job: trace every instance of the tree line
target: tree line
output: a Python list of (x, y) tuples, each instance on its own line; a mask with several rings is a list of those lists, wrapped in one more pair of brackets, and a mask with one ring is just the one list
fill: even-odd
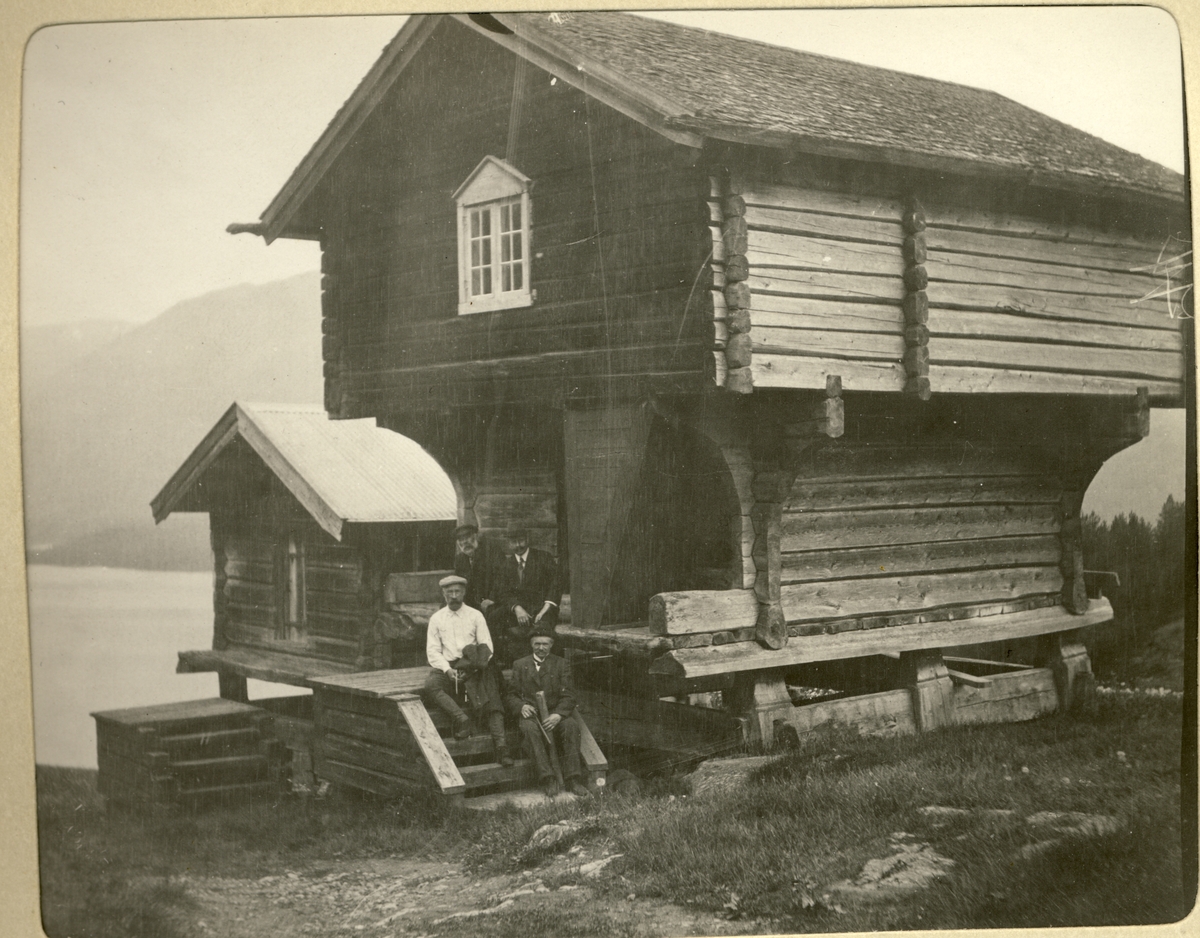
[(1196, 593), (1195, 573), (1185, 568), (1186, 522), (1185, 503), (1168, 496), (1154, 525), (1135, 514), (1122, 514), (1105, 523), (1094, 512), (1082, 518), (1085, 565), (1090, 570), (1116, 572), (1120, 580), (1120, 587), (1105, 586), (1105, 593), (1113, 604), (1115, 620), (1103, 636), (1097, 636), (1099, 647), (1093, 650), (1099, 666), (1109, 657), (1124, 658), (1136, 654), (1156, 628), (1182, 615), (1187, 597)]

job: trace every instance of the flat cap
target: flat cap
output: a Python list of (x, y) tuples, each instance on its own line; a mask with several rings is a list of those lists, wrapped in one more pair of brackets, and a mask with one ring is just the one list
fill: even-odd
[(463, 524), (455, 527), (453, 534), (456, 539), (472, 534), (478, 534), (478, 526), (471, 524)]
[(466, 586), (468, 582), (466, 578), (459, 575), (452, 574), (442, 578), (438, 584), (440, 588), (445, 588), (454, 585), (459, 585)]

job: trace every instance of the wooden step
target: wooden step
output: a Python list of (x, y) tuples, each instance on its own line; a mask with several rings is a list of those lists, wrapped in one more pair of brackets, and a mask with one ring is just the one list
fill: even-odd
[(536, 764), (532, 759), (517, 759), (513, 766), (507, 767), (494, 763), (486, 763), (460, 767), (459, 771), (463, 778), (468, 796), (481, 790), (502, 787), (534, 787), (537, 783)]
[(213, 758), (175, 762), (171, 763), (172, 771), (182, 784), (197, 781), (231, 783), (236, 783), (256, 781), (266, 776), (269, 770), (268, 760), (262, 753), (251, 755), (225, 756)]
[(235, 754), (256, 750), (262, 737), (256, 727), (239, 728), (196, 732), (165, 736), (159, 736), (156, 746), (168, 753), (173, 761)]
[[(457, 740), (452, 737), (443, 739), (446, 748), (457, 763), (461, 759), (494, 754), (494, 745), (491, 735), (476, 734), (463, 740)], [(522, 744), (523, 738), (519, 730), (507, 730), (506, 735), (506, 744), (509, 752), (515, 756)]]

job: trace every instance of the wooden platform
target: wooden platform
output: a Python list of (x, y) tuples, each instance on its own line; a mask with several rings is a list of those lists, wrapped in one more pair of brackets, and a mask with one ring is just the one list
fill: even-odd
[(223, 650), (206, 649), (178, 652), (177, 673), (192, 673), (215, 672), (277, 683), (308, 687), (313, 687), (310, 678), (321, 675), (354, 673), (354, 668), (346, 664), (279, 652), (245, 648), (232, 648)]
[(149, 806), (192, 808), (211, 803), (227, 803), (276, 791), (285, 748), (266, 736), (264, 723), (271, 718), (261, 708), (217, 698), (92, 713), (97, 725), (98, 789), (109, 801), (133, 807)]
[(943, 621), (919, 622), (891, 627), (793, 638), (781, 649), (767, 649), (753, 642), (675, 650), (658, 657), (650, 667), (650, 672), (678, 679), (691, 679), (726, 673), (787, 667), (806, 663), (878, 655), (886, 655), (986, 642), (1012, 640), (1080, 629), (1110, 621), (1113, 617), (1112, 607), (1106, 597), (1093, 601), (1087, 613), (1075, 615), (1058, 606), (1021, 612)]
[[(531, 786), (537, 782), (535, 767), (530, 759), (519, 759), (509, 768), (496, 763), (491, 737), (477, 731), (464, 741), (452, 738), (448, 719), (440, 711), (429, 711), (418, 695), (429, 669), (420, 667), (311, 678), (314, 694), (314, 771), (320, 777), (383, 795), (394, 795), (414, 786), (431, 787), (448, 797), (470, 796), (504, 788)], [(602, 784), (608, 763), (579, 712), (575, 713), (581, 728), (581, 754), (590, 784)], [(510, 729), (506, 743), (514, 757), (520, 751), (520, 733)]]

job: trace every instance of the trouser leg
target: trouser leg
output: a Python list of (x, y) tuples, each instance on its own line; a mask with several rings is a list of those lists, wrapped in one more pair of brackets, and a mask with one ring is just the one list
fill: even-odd
[(553, 770), (551, 766), (542, 732), (536, 719), (532, 718), (522, 718), (520, 722), (520, 729), (524, 738), (527, 749), (535, 762), (539, 780), (544, 780), (553, 777)]
[(431, 667), (426, 678), (423, 690), (423, 697), (427, 703), (431, 703), (449, 715), (456, 721), (467, 718), (465, 714), (450, 692), (454, 687), (454, 682), (443, 673)]
[(562, 720), (556, 728), (557, 734), (561, 743), (564, 779), (568, 780), (572, 778), (583, 779), (582, 762), (580, 755), (580, 734), (579, 725), (573, 715)]
[(506, 744), (506, 734), (504, 718), (501, 712), (492, 711), (488, 715), (487, 720), (489, 733), (498, 749), (504, 749)]

